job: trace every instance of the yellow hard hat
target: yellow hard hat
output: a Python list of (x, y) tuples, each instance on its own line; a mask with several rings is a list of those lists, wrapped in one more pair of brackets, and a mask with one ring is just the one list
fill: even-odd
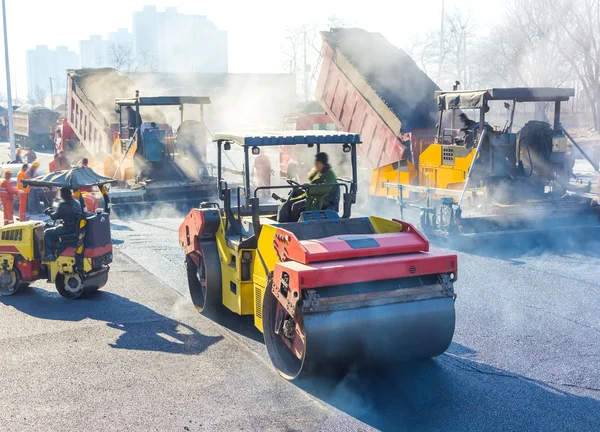
[(6, 176), (7, 175), (11, 175), (13, 174), (11, 170), (8, 169), (4, 171), (4, 175)]
[(32, 165), (34, 168), (38, 168), (40, 164), (39, 163), (38, 161), (34, 161), (32, 164)]

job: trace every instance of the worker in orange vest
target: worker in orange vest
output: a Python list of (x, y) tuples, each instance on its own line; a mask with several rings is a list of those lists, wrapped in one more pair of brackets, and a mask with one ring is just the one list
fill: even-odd
[[(85, 203), (86, 211), (89, 212), (94, 213), (98, 207), (98, 200), (94, 193), (93, 187), (81, 187), (80, 190)], [(88, 158), (82, 158), (81, 162), (79, 166), (89, 168), (89, 162)]]
[[(254, 182), (257, 187), (270, 187), (271, 183), (271, 174), (272, 172), (270, 162), (268, 156), (261, 152), (255, 159), (253, 168), (254, 176)], [(267, 189), (263, 189), (258, 192), (257, 196), (260, 198), (265, 198), (270, 196), (270, 191)]]
[(14, 187), (11, 182), (12, 172), (11, 170), (4, 170), (4, 178), (0, 182), (0, 199), (2, 203), (4, 216), (4, 225), (12, 224), (14, 221), (14, 196), (18, 194), (18, 192)]
[(27, 220), (27, 206), (29, 190), (28, 186), (23, 185), (22, 181), (28, 179), (27, 172), (28, 168), (29, 168), (28, 164), (24, 164), (21, 169), (17, 175), (17, 188), (19, 192), (19, 219), (21, 222)]
[(69, 163), (67, 159), (64, 151), (59, 151), (58, 154), (57, 163), (58, 161), (58, 170), (61, 171), (70, 169)]
[(55, 153), (53, 159), (49, 164), (49, 172), (54, 172), (59, 171), (59, 154), (57, 153)]

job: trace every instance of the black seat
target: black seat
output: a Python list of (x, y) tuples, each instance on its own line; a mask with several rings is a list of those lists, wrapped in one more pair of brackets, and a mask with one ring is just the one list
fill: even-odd
[[(55, 243), (54, 247), (58, 256), (60, 256), (67, 247), (73, 247), (77, 246), (79, 234), (79, 227), (75, 233), (71, 233), (62, 235), (57, 237), (57, 241)], [(81, 222), (85, 216), (85, 215), (77, 220), (77, 227), (81, 226)]]
[(322, 210), (331, 210), (339, 213), (340, 194), (341, 196), (340, 187), (336, 187), (334, 191), (330, 194), (325, 197), (322, 206)]

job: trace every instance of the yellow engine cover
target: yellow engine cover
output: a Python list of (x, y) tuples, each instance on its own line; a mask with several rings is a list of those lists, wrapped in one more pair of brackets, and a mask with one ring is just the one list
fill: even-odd
[(26, 221), (7, 225), (0, 228), (0, 252), (14, 255), (18, 254), (22, 255), (24, 259), (30, 261), (34, 259), (34, 242), (36, 241), (35, 236), (34, 229), (39, 226), (43, 225), (43, 223), (38, 221)]

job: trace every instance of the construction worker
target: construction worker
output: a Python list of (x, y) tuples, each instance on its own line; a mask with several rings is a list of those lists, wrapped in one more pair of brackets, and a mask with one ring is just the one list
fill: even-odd
[[(269, 187), (271, 184), (271, 176), (272, 172), (269, 157), (262, 152), (255, 158), (253, 169), (255, 187)], [(258, 198), (266, 198), (270, 196), (270, 191), (267, 189), (263, 189), (258, 192)]]
[(37, 176), (37, 170), (39, 167), (39, 163), (38, 161), (34, 161), (34, 162), (30, 164), (28, 169), (27, 172), (27, 176), (28, 178), (32, 178)]
[[(27, 207), (31, 214), (39, 214), (43, 212), (44, 208), (40, 204), (40, 200), (41, 188), (37, 187), (29, 186), (28, 202)], [(27, 172), (27, 178), (30, 179), (38, 176), (37, 171), (39, 167), (39, 161), (34, 161), (31, 165)]]
[(58, 152), (58, 170), (60, 171), (67, 170), (70, 168), (68, 160), (67, 160), (65, 152), (62, 150)]
[[(93, 187), (81, 187), (80, 190), (85, 203), (85, 210), (88, 212), (94, 213), (98, 207), (98, 200), (93, 192)], [(86, 158), (82, 158), (81, 162), (79, 166), (89, 168), (89, 160)]]
[(11, 182), (12, 174), (12, 170), (4, 170), (4, 178), (0, 182), (0, 199), (2, 203), (4, 216), (4, 225), (12, 224), (14, 221), (14, 196), (18, 194), (18, 192), (14, 187)]
[(61, 128), (59, 128), (56, 130), (55, 141), (55, 151), (57, 152), (62, 150), (62, 133)]
[(462, 113), (459, 116), (460, 121), (463, 123), (463, 127), (459, 130), (464, 133), (463, 140), (464, 145), (468, 148), (472, 148), (475, 145), (474, 140), (475, 129), (477, 124), (474, 120), (469, 119), (466, 114)]
[(53, 211), (51, 207), (47, 208), (45, 214), (55, 221), (59, 220), (63, 221), (56, 227), (46, 228), (44, 232), (45, 256), (41, 261), (55, 261), (56, 259), (54, 252), (54, 241), (59, 237), (69, 234), (76, 233), (78, 223), (83, 213), (79, 201), (73, 198), (70, 188), (60, 188), (60, 196), (62, 201), (58, 206), (57, 210)]
[(22, 152), (21, 148), (17, 148), (16, 151), (15, 156), (15, 160), (11, 161), (11, 163), (17, 164), (21, 164), (23, 163)]
[(59, 171), (59, 154), (57, 153), (55, 153), (53, 159), (49, 164), (49, 172), (54, 172)]
[(30, 164), (37, 160), (37, 155), (33, 149), (29, 148), (27, 148), (24, 157), (24, 162)]
[(29, 166), (28, 164), (24, 164), (21, 169), (17, 175), (17, 188), (19, 192), (19, 219), (21, 222), (27, 220), (27, 206), (29, 190), (28, 186), (23, 185), (22, 181), (28, 179), (27, 173)]
[[(334, 200), (327, 199), (336, 192), (335, 187), (320, 187), (318, 188), (309, 188), (308, 192), (304, 191), (289, 199), (280, 207), (278, 214), (278, 222), (293, 222), (298, 221), (300, 214), (304, 211), (311, 211), (324, 209), (331, 206)], [(323, 152), (316, 154), (314, 169), (308, 174), (308, 185), (331, 184), (337, 184), (337, 177), (328, 162), (328, 155)]]

